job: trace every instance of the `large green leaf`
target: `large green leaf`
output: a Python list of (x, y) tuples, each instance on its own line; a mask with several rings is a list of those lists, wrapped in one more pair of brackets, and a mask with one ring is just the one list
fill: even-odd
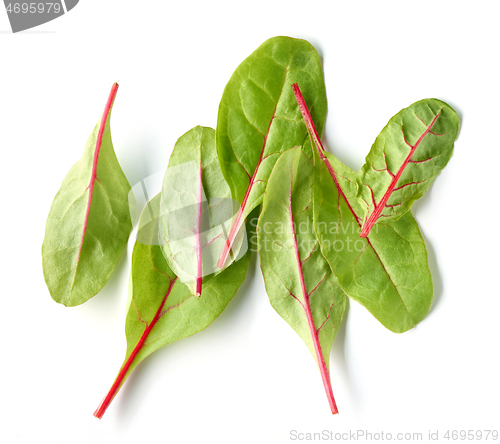
[[(162, 186), (160, 209), (160, 221), (161, 247), (170, 268), (189, 289), (194, 294), (201, 294), (203, 276), (222, 271), (216, 265), (225, 241), (225, 234), (230, 228), (233, 216), (237, 211), (239, 206), (237, 202), (232, 200), (229, 188), (222, 174), (218, 160), (215, 143), (215, 133), (213, 129), (198, 126), (190, 130), (178, 139), (171, 156)], [(244, 238), (244, 226), (237, 237), (236, 248), (238, 254)]]
[(111, 110), (118, 87), (114, 83), (102, 117), (94, 129), (88, 140), (82, 157), (70, 170), (64, 180), (54, 200), (48, 216), (42, 250), (43, 269), (45, 280), (53, 300), (68, 306), (80, 305), (98, 293), (108, 280), (117, 264), (127, 242), (132, 226), (129, 205), (129, 192), (131, 188), (117, 160), (111, 140), (110, 125)]
[(169, 267), (158, 244), (158, 218), (160, 195), (156, 195), (142, 212), (137, 241), (133, 251), (129, 303), (127, 311), (125, 328), (127, 341), (127, 349), (124, 362), (110, 390), (94, 414), (98, 419), (102, 416), (116, 394), (136, 366), (151, 353), (166, 345), (201, 331), (210, 325), (222, 312), (234, 296), (244, 280), (247, 272), (250, 258), (250, 251), (217, 275), (206, 276), (200, 297), (195, 296), (177, 277)]
[(310, 114), (297, 86), (293, 86), (314, 145), (315, 174), (314, 185), (314, 225), (321, 246), (321, 250), (346, 294), (363, 305), (387, 328), (398, 333), (409, 330), (421, 321), (429, 311), (433, 294), (432, 280), (428, 266), (425, 244), (413, 215), (409, 211), (397, 220), (382, 221), (376, 224), (366, 238), (359, 237), (364, 210), (357, 198), (356, 173), (345, 166), (333, 155), (324, 151)]
[(407, 212), (414, 201), (423, 196), (448, 162), (452, 154), (454, 142), (458, 134), (459, 119), (455, 111), (448, 104), (436, 99), (426, 99), (415, 103), (401, 111), (392, 118), (376, 139), (357, 178), (359, 189), (358, 196), (366, 206), (363, 227), (360, 236), (366, 236), (376, 222), (382, 218), (386, 220), (395, 220)]
[[(432, 280), (428, 266), (425, 244), (413, 215), (409, 211), (397, 221), (378, 222), (366, 238), (359, 237), (362, 214), (353, 211), (356, 206), (356, 195), (350, 190), (357, 177), (354, 172), (340, 176), (337, 172), (332, 177), (325, 161), (318, 160), (318, 167), (315, 174), (314, 221), (322, 251), (347, 295), (363, 305), (386, 327), (392, 331), (400, 333), (411, 329), (427, 315), (431, 305), (433, 293)], [(337, 161), (332, 154), (325, 153), (326, 160), (334, 166)]]
[(301, 118), (300, 112), (290, 87), (291, 83), (298, 82), (303, 86), (305, 96), (311, 105), (311, 111), (321, 133), (326, 117), (327, 105), (324, 81), (319, 57), (314, 47), (305, 41), (284, 37), (275, 37), (266, 41), (237, 67), (226, 86), (220, 103), (217, 124), (217, 148), (222, 170), (231, 190), (233, 198), (241, 202), (241, 208), (229, 234), (227, 243), (218, 265), (222, 267), (241, 224), (250, 212), (261, 203), (269, 176), (274, 165), (282, 152), (295, 146), (302, 145), (305, 152), (311, 157), (311, 148), (307, 135), (307, 130)]
[(342, 319), (346, 303), (346, 297), (320, 250), (313, 225), (313, 187), (314, 167), (299, 146), (283, 153), (274, 168), (269, 180), (257, 229), (262, 272), (264, 276), (267, 293), (273, 307), (301, 337), (312, 353), (319, 367), (332, 412), (338, 413), (331, 387), (329, 372), (329, 358), (332, 345)]

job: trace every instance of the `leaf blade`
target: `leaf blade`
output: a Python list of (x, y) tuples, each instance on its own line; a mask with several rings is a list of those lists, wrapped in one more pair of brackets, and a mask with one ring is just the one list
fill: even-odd
[[(301, 337), (310, 350), (318, 365), (327, 397), (333, 414), (338, 413), (330, 382), (329, 369), (329, 358), (330, 350), (345, 309), (346, 297), (319, 248), (317, 239), (312, 226), (313, 168), (305, 154), (298, 147), (287, 151), (280, 157), (271, 174), (258, 224), (258, 237), (261, 266), (269, 298), (273, 307)], [(269, 230), (269, 225), (276, 228)]]
[(321, 133), (326, 117), (326, 94), (320, 60), (316, 50), (308, 42), (287, 37), (275, 37), (266, 41), (243, 62), (237, 68), (226, 86), (220, 103), (217, 125), (217, 149), (223, 173), (231, 189), (233, 198), (241, 202), (241, 209), (229, 233), (227, 242), (219, 260), (218, 266), (222, 267), (241, 223), (252, 210), (261, 204), (269, 175), (280, 154), (293, 146), (301, 145), (307, 153), (311, 151), (306, 129), (300, 118), (300, 113), (289, 88), (292, 83), (299, 81), (304, 84), (306, 94), (313, 105), (313, 112)]
[(333, 155), (325, 151), (314, 127), (314, 123), (299, 89), (295, 84), (294, 91), (314, 146), (315, 171), (314, 186), (314, 223), (321, 250), (343, 289), (348, 296), (365, 306), (379, 322), (391, 331), (399, 333), (409, 330), (425, 318), (430, 308), (433, 293), (432, 280), (428, 266), (425, 244), (413, 215), (409, 212), (399, 219), (378, 224), (365, 238), (359, 237), (362, 225), (363, 209), (356, 196), (357, 190), (357, 174), (345, 166)]
[(358, 196), (366, 205), (363, 228), (361, 232), (362, 237), (366, 236), (376, 222), (382, 218), (389, 220), (396, 220), (409, 210), (414, 201), (422, 197), (451, 158), (454, 142), (458, 135), (459, 119), (455, 111), (446, 103), (436, 99), (426, 99), (415, 103), (395, 115), (377, 137), (358, 176), (359, 191)]
[(110, 129), (110, 116), (118, 86), (114, 84), (106, 104), (102, 117), (94, 129), (87, 142), (83, 156), (70, 170), (64, 180), (55, 198), (48, 215), (42, 251), (42, 261), (45, 281), (54, 300), (67, 306), (79, 305), (95, 295), (105, 284), (114, 270), (128, 239), (132, 226), (129, 207), (129, 196), (130, 186), (118, 162), (112, 145)]
[(132, 372), (147, 356), (166, 345), (204, 330), (219, 316), (234, 296), (244, 280), (248, 269), (250, 258), (250, 251), (216, 276), (204, 282), (201, 297), (195, 297), (187, 287), (176, 276), (168, 265), (156, 240), (158, 233), (158, 220), (160, 205), (160, 195), (156, 195), (148, 204), (141, 216), (140, 228), (142, 232), (135, 245), (132, 259), (131, 282), (131, 295), (128, 306), (125, 327), (127, 342), (126, 356), (118, 374), (109, 391), (93, 415), (101, 418), (118, 392)]
[[(160, 206), (160, 238), (161, 248), (171, 269), (191, 290), (193, 294), (200, 295), (203, 277), (220, 273), (221, 269), (214, 266), (224, 242), (224, 233), (228, 229), (237, 207), (236, 203), (230, 199), (231, 194), (223, 175), (218, 161), (215, 142), (215, 133), (214, 129), (197, 126), (182, 135), (175, 144), (163, 182)], [(242, 232), (234, 248), (237, 256), (238, 255), (245, 239)]]

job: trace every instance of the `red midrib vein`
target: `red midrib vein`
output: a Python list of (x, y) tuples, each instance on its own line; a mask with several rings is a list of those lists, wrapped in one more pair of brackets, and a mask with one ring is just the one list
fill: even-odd
[(231, 227), (227, 238), (224, 244), (222, 252), (217, 263), (217, 267), (222, 269), (224, 266), (234, 242), (236, 236), (243, 223), (243, 216), (251, 190), (256, 182), (256, 177), (263, 158), (269, 133), (276, 114), (277, 104), (276, 104), (266, 133), (264, 137), (263, 145), (258, 162), (256, 166), (243, 200), (237, 214), (234, 222)]
[(201, 296), (203, 275), (202, 264), (201, 229), (202, 206), (203, 188), (202, 181), (202, 177), (203, 171), (200, 158), (199, 173), (199, 186), (198, 201), (198, 215), (196, 239), (197, 270), (196, 285), (196, 296)]
[[(352, 213), (359, 227), (361, 228), (360, 217), (356, 214), (341, 187), (336, 174), (328, 159), (324, 153), (324, 149), (305, 101), (297, 84), (295, 82), (292, 86), (295, 96), (309, 132), (313, 138), (317, 148), (320, 157), (324, 162), (335, 184), (339, 194), (344, 200)], [(410, 314), (398, 289), (376, 250), (367, 236), (366, 238), (367, 242), (379, 261), (400, 299), (407, 313)]]
[[(417, 141), (413, 146), (408, 143), (403, 132), (403, 137), (406, 144), (411, 147), (410, 152), (396, 174), (393, 176), (390, 184), (384, 195), (368, 218), (363, 227), (360, 234), (361, 237), (366, 237), (378, 219), (393, 191), (404, 170), (410, 161), (415, 151), (426, 135), (430, 132), (432, 127), (440, 115), (440, 111), (437, 114)], [(401, 128), (402, 132), (403, 128)]]
[[(86, 187), (89, 191), (88, 201), (86, 209), (84, 224), (83, 230), (80, 243), (77, 260), (77, 269), (78, 267), (81, 253), (86, 232), (89, 214), (92, 200), (94, 185), (97, 178), (97, 168), (99, 155), (106, 123), (118, 90), (119, 85), (116, 83), (113, 85), (106, 104), (100, 123), (93, 160), (92, 171), (89, 185)], [(75, 277), (76, 275), (76, 268), (75, 270)]]
[(317, 361), (332, 414), (337, 414), (338, 412), (331, 385), (330, 377), (324, 358), (319, 339), (319, 329), (315, 326), (310, 307), (309, 298), (305, 284), (303, 270), (298, 247), (294, 225), (294, 221), (292, 207), (293, 172), (293, 168), (291, 171), (291, 178), (289, 198), (289, 210), (291, 226), (293, 237), (293, 243), (299, 274), (301, 287), (303, 295), (304, 303), (301, 304), (305, 312), (316, 355)]
[(292, 87), (294, 93), (307, 128), (317, 147), (319, 156), (325, 163), (334, 182), (339, 193), (344, 199), (359, 225), (359, 217), (354, 211), (340, 186), (334, 170), (324, 152), (325, 151), (320, 139), (308, 108), (299, 87), (296, 82)]
[(142, 348), (149, 334), (156, 324), (161, 315), (162, 310), (173, 287), (177, 279), (177, 276), (171, 280), (167, 291), (153, 319), (146, 328), (132, 352), (122, 367), (108, 393), (94, 413), (94, 416), (100, 420), (119, 390), (123, 382), (125, 376), (136, 357)]

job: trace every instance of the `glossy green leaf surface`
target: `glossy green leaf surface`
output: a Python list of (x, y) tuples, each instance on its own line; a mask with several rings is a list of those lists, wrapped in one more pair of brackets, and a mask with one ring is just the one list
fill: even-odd
[[(220, 168), (217, 156), (214, 129), (197, 126), (179, 138), (172, 153), (163, 183), (160, 206), (160, 221), (161, 247), (169, 266), (182, 282), (188, 286), (193, 294), (200, 294), (203, 276), (222, 271), (216, 265), (232, 222), (233, 216), (238, 212), (239, 204), (231, 199), (231, 194)], [(233, 248), (234, 258), (238, 256), (242, 242), (244, 242), (244, 225)]]
[(368, 233), (377, 221), (398, 219), (409, 210), (413, 202), (425, 193), (448, 162), (452, 154), (454, 142), (458, 134), (459, 126), (459, 117), (449, 105), (437, 99), (426, 99), (415, 103), (401, 111), (392, 118), (376, 139), (357, 178), (359, 188), (358, 197), (365, 207), (365, 212), (362, 236)]
[(319, 367), (332, 412), (337, 414), (337, 409), (330, 384), (329, 369), (330, 350), (342, 319), (346, 304), (346, 296), (321, 252), (313, 224), (313, 190), (314, 168), (307, 156), (302, 152), (300, 146), (285, 152), (277, 162), (270, 177), (263, 203), (262, 211), (258, 224), (259, 253), (267, 292), (272, 305), (275, 309), (299, 335), (309, 348)]
[[(304, 123), (290, 87), (293, 82), (300, 82), (308, 101), (311, 105), (311, 111), (321, 133), (326, 117), (327, 105), (324, 81), (319, 57), (314, 47), (305, 41), (286, 37), (275, 37), (266, 41), (237, 67), (226, 86), (220, 103), (216, 133), (217, 148), (222, 171), (230, 187), (233, 198), (241, 202), (241, 211), (239, 217), (233, 225), (236, 230), (252, 209), (261, 204), (271, 170), (281, 153), (295, 146), (303, 146), (304, 151), (311, 157), (311, 148)], [(222, 266), (227, 254), (225, 250), (218, 266)], [(230, 246), (235, 233), (231, 230), (228, 240)]]
[(126, 245), (132, 226), (129, 205), (129, 192), (131, 188), (117, 160), (111, 140), (110, 123), (111, 110), (118, 86), (116, 83), (112, 90), (102, 117), (97, 124), (88, 140), (82, 157), (70, 170), (64, 180), (54, 200), (48, 216), (42, 248), (43, 269), (45, 280), (51, 295), (55, 301), (68, 306), (75, 306), (83, 303), (100, 291), (113, 272)]
[(113, 386), (94, 415), (100, 418), (118, 391), (135, 367), (150, 354), (162, 347), (178, 340), (192, 335), (208, 327), (222, 312), (234, 296), (244, 280), (247, 272), (250, 258), (250, 251), (219, 274), (207, 276), (204, 280), (201, 296), (197, 297), (177, 278), (168, 265), (157, 242), (158, 234), (158, 217), (160, 202), (160, 195), (156, 195), (142, 213), (137, 241), (133, 250), (129, 303), (127, 311), (125, 329), (127, 341), (126, 357)]

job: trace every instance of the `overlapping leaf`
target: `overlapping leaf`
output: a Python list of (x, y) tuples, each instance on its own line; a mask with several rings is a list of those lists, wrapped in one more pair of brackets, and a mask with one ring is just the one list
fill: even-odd
[(346, 303), (346, 296), (321, 252), (313, 225), (313, 189), (314, 167), (299, 146), (285, 152), (277, 162), (270, 177), (258, 226), (259, 252), (267, 292), (272, 305), (275, 309), (301, 337), (310, 350), (318, 364), (332, 413), (338, 413), (331, 386), (329, 372), (329, 362), (330, 350), (342, 319)]
[(233, 197), (241, 203), (241, 208), (229, 234), (227, 243), (218, 265), (222, 267), (240, 225), (251, 211), (261, 203), (269, 176), (274, 165), (282, 152), (297, 145), (303, 145), (304, 151), (311, 156), (311, 149), (307, 134), (307, 130), (300, 116), (300, 112), (290, 87), (293, 82), (300, 82), (311, 107), (311, 111), (321, 134), (326, 116), (326, 94), (320, 60), (316, 50), (308, 42), (287, 37), (275, 37), (266, 41), (244, 61), (237, 68), (226, 86), (220, 103), (217, 126), (217, 148), (222, 170), (231, 190)]
[[(181, 136), (174, 147), (164, 179), (160, 207), (160, 223), (161, 247), (169, 266), (182, 282), (188, 286), (193, 294), (199, 295), (201, 291), (203, 276), (221, 272), (220, 268), (215, 265), (221, 252), (234, 215), (236, 214), (239, 206), (237, 202), (232, 200), (229, 188), (222, 174), (218, 160), (215, 144), (215, 133), (214, 129), (197, 126)], [(244, 240), (244, 225), (233, 247), (233, 260), (238, 258)], [(246, 251), (244, 244), (242, 253)]]
[(322, 252), (346, 294), (363, 305), (387, 328), (398, 333), (409, 330), (421, 321), (429, 311), (433, 294), (432, 279), (429, 271), (425, 244), (413, 215), (409, 212), (397, 220), (381, 221), (374, 227), (366, 238), (359, 237), (364, 213), (363, 207), (357, 198), (356, 173), (347, 168), (333, 155), (324, 151), (310, 115), (297, 87), (294, 88), (315, 147), (314, 222)]
[(111, 275), (118, 262), (126, 243), (132, 227), (129, 205), (129, 192), (131, 188), (117, 160), (112, 143), (110, 129), (110, 120), (111, 110), (118, 87), (116, 83), (112, 89), (102, 117), (94, 129), (88, 140), (82, 157), (70, 170), (64, 180), (54, 200), (48, 216), (42, 250), (44, 277), (50, 293), (54, 300), (67, 306), (75, 306), (83, 303), (100, 291)]
[(125, 330), (127, 341), (127, 349), (124, 362), (113, 385), (94, 415), (100, 419), (125, 381), (137, 365), (150, 354), (162, 347), (178, 340), (192, 335), (206, 328), (217, 318), (234, 296), (244, 280), (247, 272), (250, 258), (250, 251), (219, 274), (207, 276), (204, 280), (201, 296), (197, 297), (181, 282), (169, 267), (158, 244), (158, 219), (160, 196), (156, 195), (142, 213), (137, 241), (133, 250), (129, 303), (127, 311)]
[[(429, 271), (425, 244), (413, 215), (409, 212), (396, 221), (379, 222), (366, 238), (359, 237), (362, 213), (354, 213), (356, 194), (348, 192), (356, 178), (354, 171), (342, 177), (336, 172), (332, 177), (325, 162), (318, 159), (318, 168), (315, 178), (314, 206), (315, 226), (323, 253), (347, 295), (363, 305), (386, 327), (392, 331), (400, 333), (409, 330), (421, 321), (429, 311), (433, 294), (432, 279)], [(339, 161), (330, 154), (325, 152), (325, 157), (332, 166)]]

